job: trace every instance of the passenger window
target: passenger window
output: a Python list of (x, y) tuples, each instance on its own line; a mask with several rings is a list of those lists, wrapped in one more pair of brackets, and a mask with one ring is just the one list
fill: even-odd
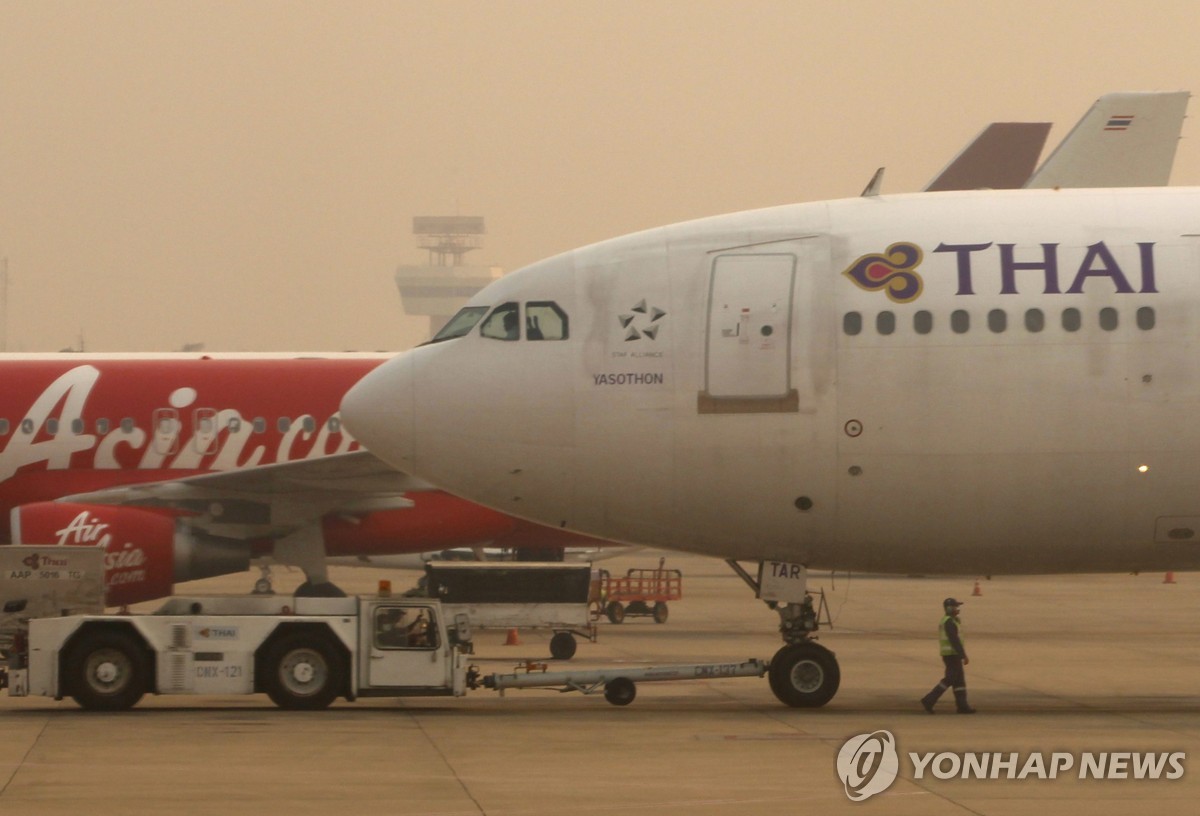
[[(525, 306), (526, 336), (527, 340), (563, 340), (568, 338), (568, 319), (566, 313), (554, 302), (546, 301), (542, 302), (528, 302)], [(657, 329), (653, 324), (663, 316), (662, 312), (652, 317), (650, 330), (657, 334)]]
[(327, 422), (327, 428), (331, 434), (341, 433), (341, 427), (340, 418), (336, 416), (331, 416)]
[(955, 310), (951, 315), (951, 327), (954, 332), (960, 334), (968, 332), (970, 327), (970, 317), (968, 312), (964, 310)]
[(316, 429), (316, 423), (314, 417), (307, 415), (302, 418), (302, 426), (304, 431), (308, 433), (313, 433)]
[(891, 335), (895, 330), (896, 323), (894, 313), (889, 310), (878, 313), (876, 320), (876, 328), (879, 334), (884, 335)]
[(96, 420), (95, 427), (97, 434), (106, 435), (110, 429), (110, 421), (106, 418), (100, 418)]
[(178, 410), (174, 408), (162, 408), (153, 410), (152, 419), (152, 426), (154, 430), (153, 445), (156, 452), (163, 455), (174, 455), (179, 450), (181, 425)]
[(1062, 315), (1062, 328), (1068, 332), (1075, 332), (1079, 330), (1081, 326), (1081, 315), (1079, 310), (1074, 308), (1068, 308), (1063, 310)]
[(8, 435), (10, 430), (9, 420), (5, 419), (0, 419), (0, 435)]
[(1034, 308), (1026, 311), (1024, 320), (1026, 329), (1030, 332), (1035, 333), (1041, 332), (1044, 328), (1045, 322), (1044, 313), (1039, 309)]
[(995, 333), (1002, 333), (1006, 331), (1007, 325), (1007, 317), (1006, 312), (1000, 309), (994, 309), (989, 311), (987, 318), (989, 330)]
[(258, 417), (253, 420), (253, 429), (254, 433), (265, 433), (267, 425), (265, 418), (261, 417)]
[(518, 304), (511, 302), (499, 305), (487, 318), (481, 328), (481, 335), (489, 338), (510, 341), (518, 340), (520, 325)]
[(240, 434), (242, 423), (241, 417), (233, 416), (228, 419), (227, 427), (230, 434)]
[(280, 417), (277, 421), (277, 428), (280, 433), (286, 433), (290, 430), (292, 422), (290, 418), (286, 417)]
[(59, 429), (59, 419), (51, 417), (46, 420), (46, 428), (48, 433), (53, 436), (57, 436)]
[(21, 423), (21, 432), (28, 435), (34, 433), (34, 421), (29, 418), (24, 418)]
[(1100, 310), (1099, 321), (1101, 328), (1106, 331), (1114, 331), (1118, 326), (1118, 313), (1116, 309), (1111, 307), (1106, 307)]
[(847, 312), (843, 318), (843, 330), (846, 335), (855, 336), (861, 333), (862, 327), (862, 321), (861, 314), (857, 312)]
[(445, 326), (435, 334), (430, 343), (434, 343), (464, 336), (470, 332), (488, 310), (486, 306), (464, 307), (449, 320)]
[(127, 416), (120, 421), (120, 427), (122, 432), (126, 434), (132, 433), (136, 427), (133, 419)]
[(924, 335), (931, 333), (933, 326), (933, 317), (932, 313), (926, 310), (919, 310), (914, 314), (913, 321), (913, 326), (916, 333)]
[(71, 430), (73, 434), (80, 435), (84, 433), (84, 421), (80, 418), (76, 418), (71, 421)]
[[(1140, 307), (1136, 313), (1136, 323), (1139, 329), (1144, 330), (1150, 330), (1154, 328), (1156, 320), (1154, 309), (1151, 307)], [(2, 431), (5, 433), (8, 431)]]

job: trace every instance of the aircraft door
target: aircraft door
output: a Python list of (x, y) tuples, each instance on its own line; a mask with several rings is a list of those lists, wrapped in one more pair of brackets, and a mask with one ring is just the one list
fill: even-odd
[(793, 412), (798, 410), (798, 394), (791, 382), (791, 359), (793, 307), (797, 257), (790, 252), (758, 253), (731, 251), (718, 254), (711, 261), (708, 317), (706, 335), (704, 388), (699, 397), (699, 412), (705, 413)]
[(368, 647), (369, 660), (366, 672), (366, 685), (370, 687), (442, 687), (447, 684), (446, 667), (443, 645), (440, 641), (435, 608), (427, 605), (389, 603), (375, 606), (371, 611), (370, 641)]

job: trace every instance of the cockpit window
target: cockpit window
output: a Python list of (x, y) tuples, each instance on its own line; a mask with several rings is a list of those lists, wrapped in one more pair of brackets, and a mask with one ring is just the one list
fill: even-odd
[(433, 343), (465, 336), (471, 331), (487, 311), (487, 306), (464, 307), (447, 322), (447, 324), (428, 342)]
[(518, 340), (520, 335), (520, 328), (519, 307), (517, 303), (509, 302), (496, 307), (483, 323), (481, 333), (484, 337), (509, 341)]
[(556, 303), (547, 301), (527, 302), (525, 307), (526, 333), (527, 340), (563, 340), (568, 338), (568, 318), (566, 314)]

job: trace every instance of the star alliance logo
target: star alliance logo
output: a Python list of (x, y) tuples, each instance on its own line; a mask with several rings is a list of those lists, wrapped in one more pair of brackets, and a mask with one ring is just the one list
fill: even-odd
[(666, 312), (656, 307), (647, 306), (647, 300), (643, 299), (630, 309), (630, 314), (623, 314), (618, 317), (622, 328), (626, 331), (625, 342), (635, 341), (644, 337), (655, 340), (662, 325), (659, 321), (666, 316)]

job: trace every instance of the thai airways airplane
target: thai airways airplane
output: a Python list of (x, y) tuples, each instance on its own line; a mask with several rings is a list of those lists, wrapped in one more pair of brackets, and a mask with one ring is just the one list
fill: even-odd
[(382, 355), (332, 355), (319, 358), (234, 355), (112, 355), (101, 357), (58, 355), (4, 355), (0, 366), (0, 540), (17, 543), (106, 546), (107, 599), (112, 606), (168, 596), (175, 582), (243, 571), (254, 556), (303, 567), (309, 580), (301, 593), (337, 593), (327, 582), (326, 556), (375, 556), (467, 546), (518, 546), (543, 549), (581, 543), (579, 536), (535, 526), (461, 500), (396, 471), (362, 450), (341, 425), (338, 400), (351, 385), (385, 359)]
[(738, 213), (654, 229), (579, 249), (512, 273), (478, 293), (435, 339), (380, 366), (347, 393), (340, 410), (347, 426), (370, 451), (399, 469), (498, 511), (591, 536), (760, 562), (759, 591), (777, 602), (786, 644), (771, 663), (772, 689), (790, 705), (821, 705), (834, 695), (840, 673), (831, 653), (810, 641), (803, 591), (805, 568), (915, 573), (999, 574), (1198, 569), (1200, 563), (1200, 357), (1193, 349), (1200, 320), (1200, 188), (1125, 188), (943, 192), (846, 199)]

